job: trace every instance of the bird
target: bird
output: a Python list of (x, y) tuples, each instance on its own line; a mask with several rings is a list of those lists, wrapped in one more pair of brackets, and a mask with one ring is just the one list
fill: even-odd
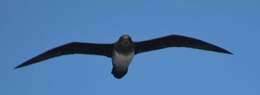
[(209, 51), (227, 54), (234, 54), (229, 51), (225, 49), (210, 43), (203, 41), (199, 39), (186, 36), (173, 34), (148, 40), (140, 41), (133, 41), (131, 37), (127, 34), (123, 34), (116, 42), (112, 43), (99, 43), (77, 42), (71, 42), (57, 47), (49, 50), (30, 59), (19, 65), (15, 67), (15, 69), (38, 63), (45, 60), (60, 56), (74, 54), (84, 54), (95, 55), (104, 56), (112, 59), (112, 69), (111, 73), (116, 79), (120, 79), (124, 77), (127, 73), (128, 72), (128, 68), (132, 60), (135, 55), (147, 52), (173, 47), (179, 47), (190, 48)]

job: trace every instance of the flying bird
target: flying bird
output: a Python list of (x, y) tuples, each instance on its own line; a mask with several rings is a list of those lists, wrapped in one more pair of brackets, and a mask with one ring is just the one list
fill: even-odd
[(95, 43), (91, 43), (73, 42), (51, 49), (21, 64), (14, 68), (19, 68), (33, 64), (52, 58), (64, 55), (75, 54), (81, 54), (98, 55), (105, 56), (109, 58), (112, 58), (112, 63), (113, 67), (111, 72), (115, 78), (119, 79), (123, 78), (123, 76), (127, 74), (128, 68), (130, 63), (134, 56), (134, 55), (156, 50), (172, 47), (182, 47), (191, 48), (210, 51), (228, 54), (233, 54), (230, 52), (222, 48), (207, 42), (198, 39), (180, 35), (170, 35), (162, 37), (149, 40), (141, 41), (132, 41), (131, 37), (130, 36), (125, 34), (120, 37), (119, 40), (114, 43), (107, 44)]

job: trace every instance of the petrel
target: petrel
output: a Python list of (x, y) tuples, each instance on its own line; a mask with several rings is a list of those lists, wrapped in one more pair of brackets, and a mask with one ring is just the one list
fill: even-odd
[(72, 42), (49, 50), (21, 64), (14, 68), (19, 68), (33, 64), (52, 58), (64, 55), (75, 54), (83, 54), (98, 55), (105, 56), (109, 58), (112, 58), (112, 63), (113, 67), (111, 72), (115, 78), (120, 79), (127, 73), (129, 65), (134, 56), (134, 55), (146, 52), (172, 47), (182, 47), (198, 49), (216, 52), (228, 54), (233, 54), (230, 52), (222, 48), (207, 42), (198, 39), (180, 35), (170, 35), (162, 37), (149, 40), (141, 41), (132, 41), (131, 37), (130, 36), (125, 34), (120, 37), (119, 40), (114, 43), (107, 44), (93, 43)]

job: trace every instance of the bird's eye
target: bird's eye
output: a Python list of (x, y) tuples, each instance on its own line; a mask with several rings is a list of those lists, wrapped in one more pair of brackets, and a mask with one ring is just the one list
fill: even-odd
[(126, 36), (123, 36), (123, 39), (128, 39), (130, 37)]

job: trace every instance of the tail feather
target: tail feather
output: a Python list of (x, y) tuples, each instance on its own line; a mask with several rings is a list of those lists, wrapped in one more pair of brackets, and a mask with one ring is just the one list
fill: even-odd
[(115, 78), (120, 79), (124, 77), (127, 73), (128, 69), (127, 67), (113, 67), (112, 72), (111, 72), (114, 76)]

